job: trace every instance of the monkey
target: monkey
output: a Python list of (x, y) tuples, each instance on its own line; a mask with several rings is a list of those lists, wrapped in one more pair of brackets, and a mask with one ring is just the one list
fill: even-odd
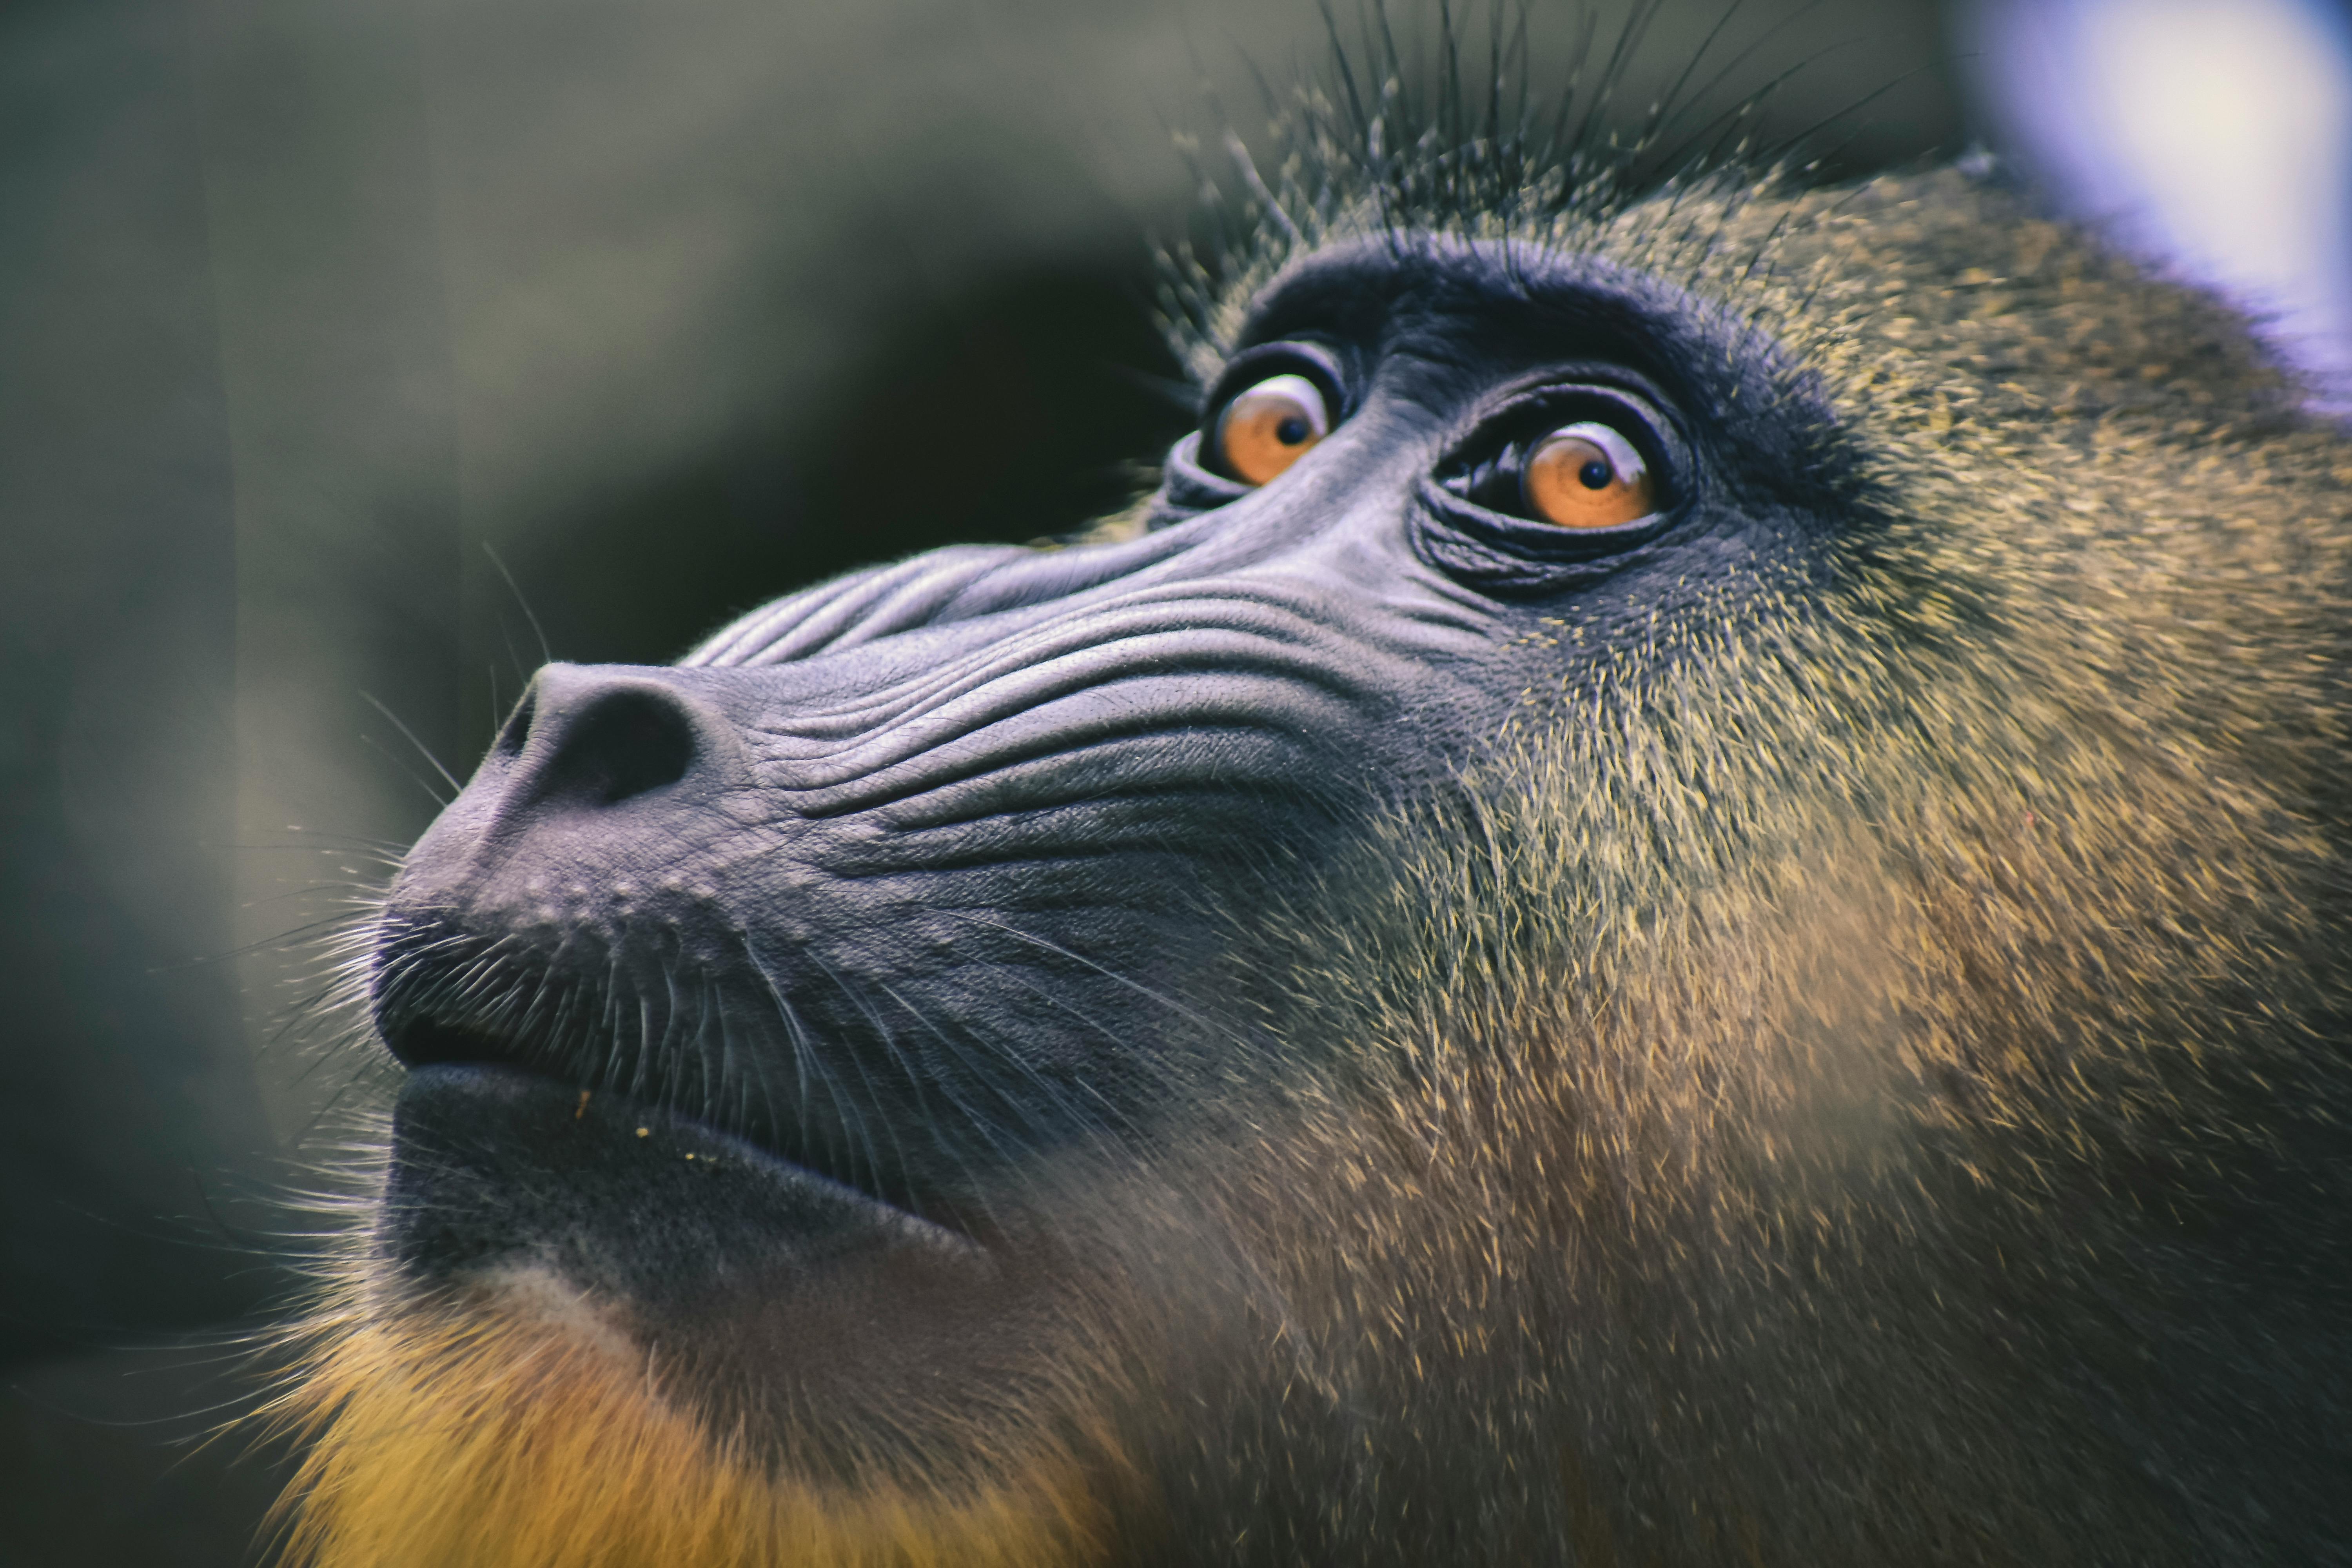
[(402, 1564), (2312, 1563), (2352, 1561), (2346, 689), (2352, 445), (2227, 304), (2141, 266), (1974, 164), (1826, 185), (1725, 163), (1647, 186), (1500, 141), (1423, 135), (1387, 101), (1320, 120), (1221, 270), (1172, 266), (1166, 310), (1201, 389), (1200, 417), (1138, 507), (1060, 543), (939, 549), (777, 599), (667, 667), (547, 666), (353, 942), (353, 986), (404, 1078), (376, 1173), (272, 1411), (309, 1445), (286, 1513), (288, 1561), (327, 1568)]

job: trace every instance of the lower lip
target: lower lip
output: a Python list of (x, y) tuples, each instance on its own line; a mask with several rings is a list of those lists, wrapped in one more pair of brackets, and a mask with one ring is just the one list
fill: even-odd
[(772, 1290), (814, 1280), (851, 1261), (986, 1275), (989, 1258), (973, 1241), (690, 1119), (505, 1068), (443, 1063), (410, 1073), (395, 1110), (391, 1166), (375, 1241), (383, 1255), (415, 1284), (450, 1283), (518, 1265), (552, 1267), (581, 1289), (648, 1305), (682, 1292), (699, 1297), (731, 1280)]

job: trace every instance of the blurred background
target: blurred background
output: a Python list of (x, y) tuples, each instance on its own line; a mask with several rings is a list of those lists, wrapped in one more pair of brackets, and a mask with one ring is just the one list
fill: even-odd
[[(540, 660), (663, 660), (739, 610), (845, 567), (957, 539), (1028, 540), (1121, 504), (1188, 416), (1151, 318), (1152, 247), (1202, 232), (1202, 179), (1174, 143), (1233, 130), (1265, 146), (1265, 89), (1325, 71), (1326, 24), (1306, 0), (0, 0), (0, 1563), (247, 1563), (284, 1456), (197, 1439), (252, 1395), (236, 1344), (289, 1300), (337, 1127), (383, 1094), (383, 1070), (319, 1009), (336, 923), (432, 817)], [(2016, 152), (2064, 202), (2263, 306), (2289, 352), (2327, 371), (2349, 343), (2343, 16), (2303, 0), (1663, 1), (1618, 103), (1630, 124), (1712, 35), (1689, 132), (1771, 83), (1747, 127), (1759, 146), (1798, 141), (1838, 176), (1954, 153), (1979, 138)], [(1584, 8), (1612, 36), (1622, 11), (1531, 0), (1529, 52), (1538, 79), (1566, 79)], [(1409, 38), (1434, 9), (1391, 0)]]

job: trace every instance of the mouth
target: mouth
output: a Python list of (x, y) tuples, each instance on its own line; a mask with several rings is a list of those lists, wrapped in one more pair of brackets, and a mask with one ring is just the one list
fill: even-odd
[(667, 1407), (795, 1472), (851, 1485), (869, 1462), (915, 1462), (919, 1436), (890, 1414), (920, 1408), (973, 1420), (1024, 1374), (1036, 1316), (1024, 1271), (971, 1238), (697, 1119), (500, 1064), (440, 1061), (413, 1068), (395, 1104), (392, 1165), (373, 1234), (375, 1280), (393, 1289), (378, 1310), (420, 1321), (533, 1322), (644, 1381)]
[[(651, 1321), (673, 1321), (722, 1309), (729, 1297), (746, 1296), (770, 1306), (814, 1289), (838, 1295), (844, 1280), (889, 1278), (920, 1296), (924, 1280), (974, 1279), (992, 1271), (986, 1251), (970, 1236), (714, 1124), (617, 1093), (551, 1078), (497, 1060), (422, 1058), (414, 1063), (395, 1105), (392, 1163), (376, 1233), (380, 1253), (414, 1286), (454, 1287), (524, 1269), (550, 1270), (576, 1290)], [(433, 1043), (455, 1047), (454, 1030)]]
[[(730, 1022), (740, 1035), (732, 1064), (710, 1058), (720, 1054), (699, 1048), (646, 1048), (645, 1043), (599, 1039), (574, 1030), (516, 1032), (420, 1015), (383, 1018), (385, 1043), (395, 1058), (413, 1070), (443, 1067), (474, 1067), (551, 1079), (593, 1106), (600, 1101), (635, 1105), (659, 1121), (698, 1124), (787, 1165), (934, 1225), (971, 1232), (955, 1195), (937, 1182), (919, 1181), (905, 1161), (886, 1159), (887, 1126), (868, 1127), (885, 1136), (854, 1139), (805, 1102), (813, 1088), (823, 1100), (828, 1079), (776, 1083), (758, 1067), (775, 1034), (759, 1019), (730, 1018), (713, 1027), (714, 1005), (696, 1020), (696, 1033), (726, 1035)], [(886, 1110), (879, 1104), (856, 1107), (864, 1121), (878, 1124)], [(843, 1097), (836, 1087), (828, 1100), (837, 1109)]]

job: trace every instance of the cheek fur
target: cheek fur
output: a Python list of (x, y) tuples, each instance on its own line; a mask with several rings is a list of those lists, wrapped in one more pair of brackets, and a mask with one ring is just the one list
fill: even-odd
[(319, 1327), (306, 1366), (277, 1414), (312, 1446), (280, 1509), (288, 1568), (383, 1568), (428, 1563), (449, 1568), (671, 1568), (683, 1563), (715, 1568), (1075, 1568), (1108, 1562), (1099, 1474), (1066, 1452), (1035, 1452), (1004, 1461), (989, 1482), (918, 1492), (882, 1479), (852, 1489), (776, 1477), (664, 1403), (644, 1357), (594, 1321), (589, 1307), (543, 1279), (523, 1275), (487, 1299), (421, 1309), (372, 1322), (353, 1312)]

